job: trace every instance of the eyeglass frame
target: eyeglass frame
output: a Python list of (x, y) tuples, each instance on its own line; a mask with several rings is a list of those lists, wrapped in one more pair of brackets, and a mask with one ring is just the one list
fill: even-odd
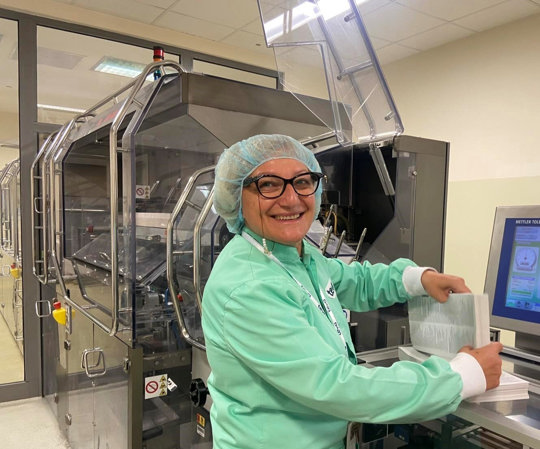
[[(272, 174), (263, 174), (253, 177), (247, 177), (243, 182), (243, 187), (247, 187), (253, 183), (255, 183), (256, 188), (259, 194), (263, 197), (267, 199), (275, 199), (281, 197), (285, 191), (288, 184), (290, 184), (296, 194), (303, 197), (307, 197), (313, 195), (317, 190), (320, 184), (321, 179), (326, 179), (326, 175), (322, 173), (318, 172), (314, 172), (308, 171), (299, 174), (291, 178), (284, 178), (280, 176)], [(270, 197), (267, 196), (261, 192), (258, 183), (259, 180), (266, 177), (273, 177), (281, 179), (284, 182), (282, 190), (279, 195)], [(316, 183), (317, 183), (313, 192), (309, 194), (303, 194), (298, 192), (294, 186), (293, 181), (298, 178), (306, 175), (311, 175), (316, 177)]]

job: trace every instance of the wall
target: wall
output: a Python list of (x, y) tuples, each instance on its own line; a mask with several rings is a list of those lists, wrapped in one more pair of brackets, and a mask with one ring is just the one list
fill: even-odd
[(499, 205), (521, 205), (540, 204), (540, 152), (536, 133), (540, 119), (540, 85), (538, 78), (540, 66), (540, 15), (535, 15), (388, 65), (383, 69), (403, 120), (406, 134), (416, 135), (450, 141), (450, 160), (445, 259), (445, 271), (464, 276), (473, 292), (482, 292), (484, 283), (495, 207)]

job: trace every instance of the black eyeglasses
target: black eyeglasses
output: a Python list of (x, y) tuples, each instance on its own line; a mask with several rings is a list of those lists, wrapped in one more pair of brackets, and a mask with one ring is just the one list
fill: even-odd
[(274, 199), (280, 197), (284, 192), (288, 184), (291, 184), (295, 192), (301, 196), (309, 196), (315, 193), (319, 185), (320, 181), (324, 176), (322, 173), (312, 172), (305, 172), (288, 179), (275, 175), (268, 175), (264, 174), (254, 177), (249, 177), (244, 180), (243, 186), (246, 187), (253, 183), (255, 183), (257, 189), (261, 196), (268, 199)]

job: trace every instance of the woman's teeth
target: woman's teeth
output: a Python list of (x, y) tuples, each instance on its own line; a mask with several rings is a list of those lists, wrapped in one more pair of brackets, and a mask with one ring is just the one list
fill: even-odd
[(296, 215), (280, 216), (279, 216), (274, 217), (278, 220), (292, 220), (296, 219), (300, 217), (300, 214), (294, 214)]

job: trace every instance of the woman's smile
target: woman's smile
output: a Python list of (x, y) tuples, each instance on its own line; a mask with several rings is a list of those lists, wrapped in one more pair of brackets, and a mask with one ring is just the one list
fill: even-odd
[[(286, 185), (283, 194), (276, 198), (269, 199), (259, 194), (256, 186), (254, 182), (242, 190), (243, 215), (247, 227), (262, 237), (285, 245), (294, 246), (300, 251), (302, 242), (310, 227), (315, 217), (315, 195), (306, 196), (298, 195), (292, 185)], [(309, 171), (305, 165), (297, 160), (284, 158), (271, 160), (257, 167), (250, 177), (256, 177), (263, 174), (277, 176), (288, 179)]]

